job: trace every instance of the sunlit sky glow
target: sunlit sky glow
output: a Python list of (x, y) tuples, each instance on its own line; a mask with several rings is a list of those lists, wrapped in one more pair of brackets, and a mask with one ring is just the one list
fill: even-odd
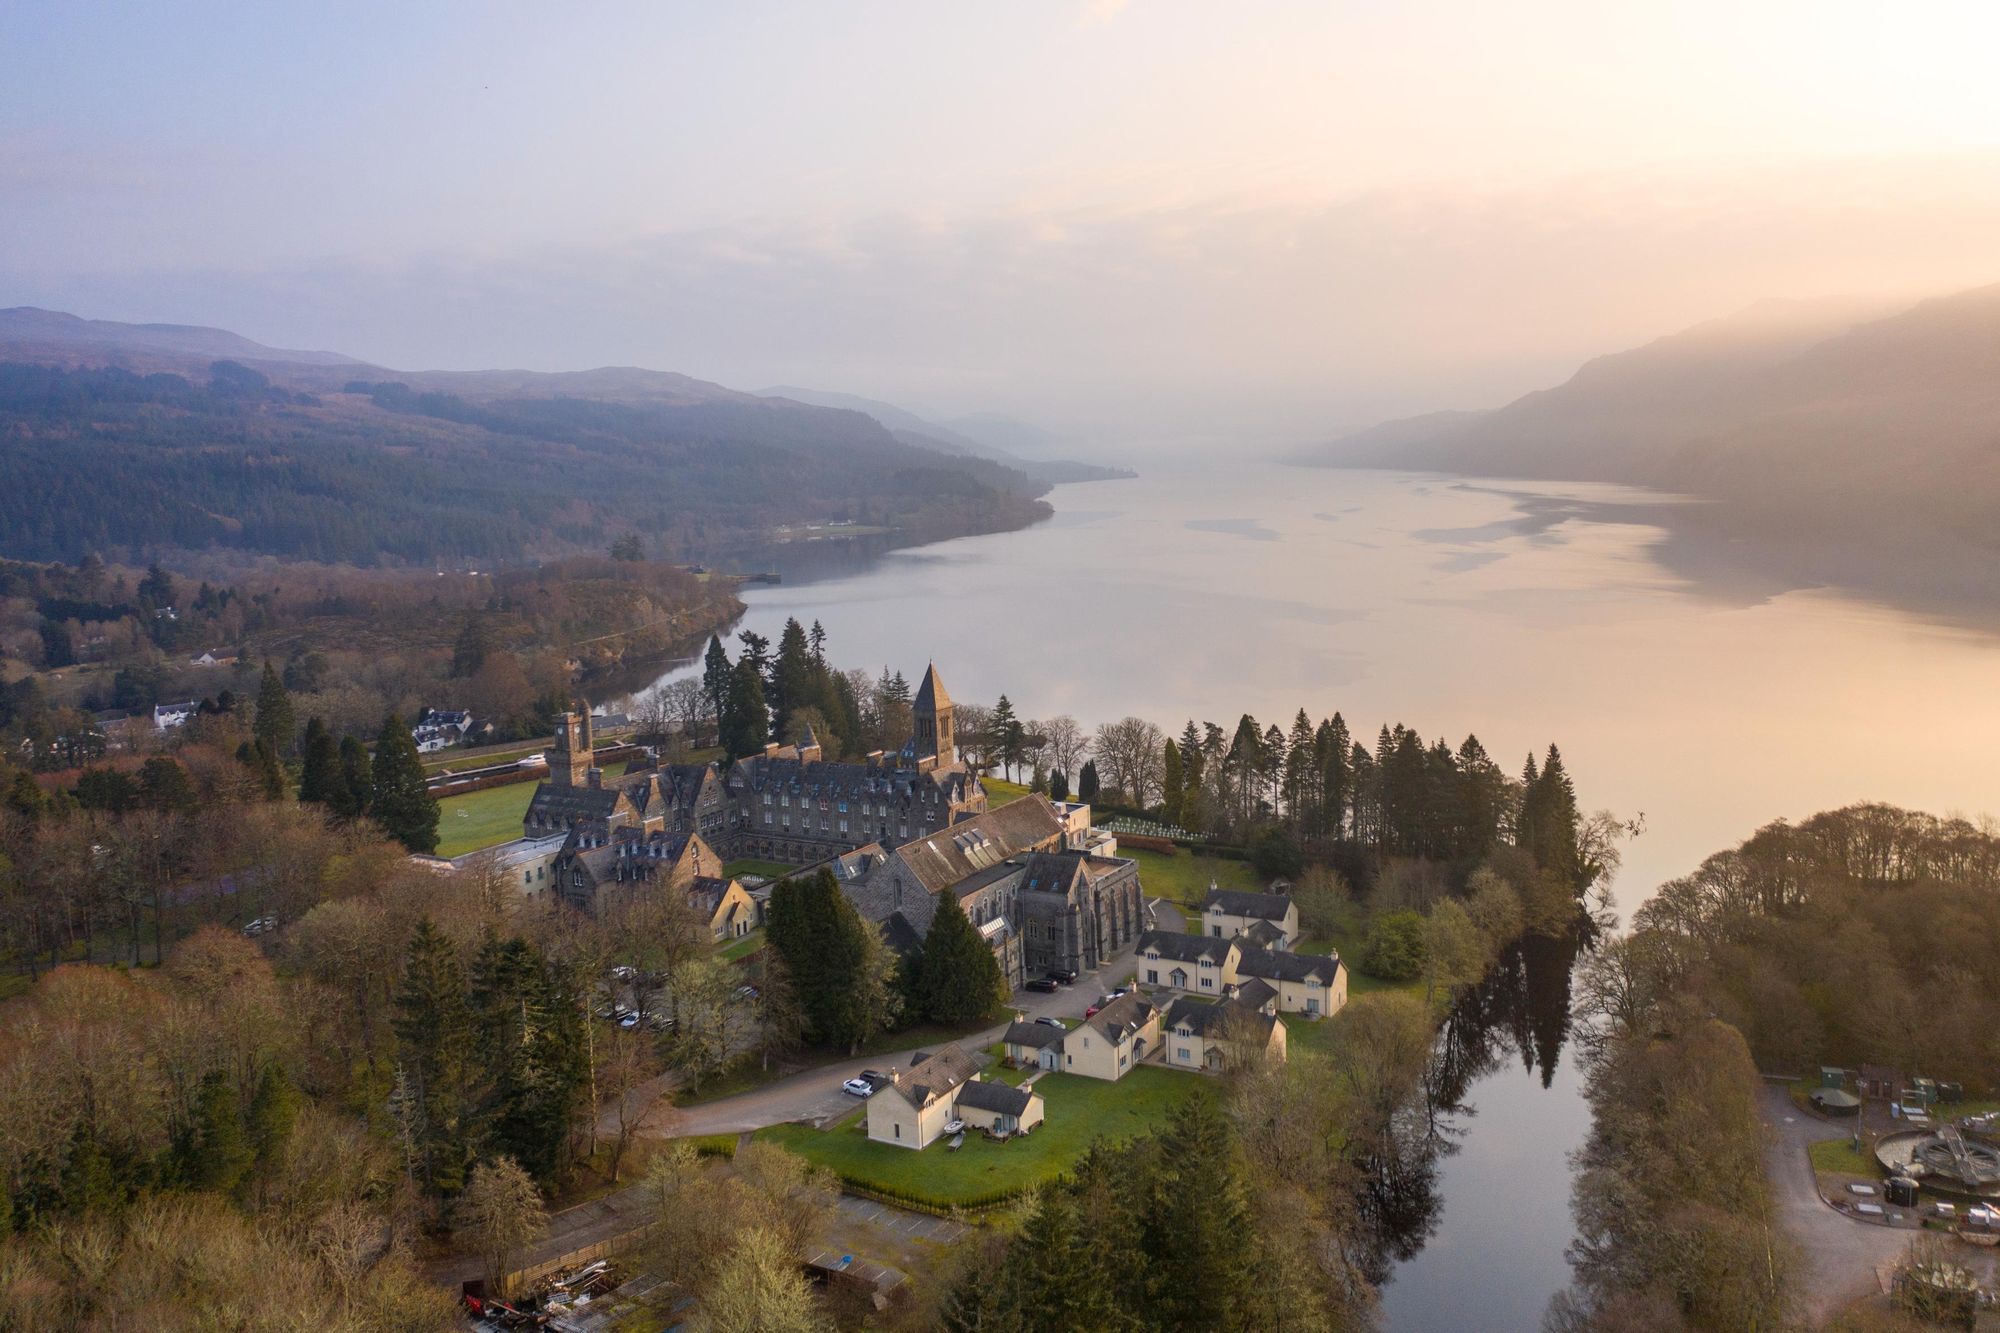
[(996, 408), (1102, 438), (1308, 437), (1388, 411), (1486, 403), (1564, 374), (1577, 360), (1770, 297), (1930, 293), (2000, 280), (2000, 10), (1986, 4), (1680, 3), (938, 4), (89, 4), (23, 0), (0, 9), (0, 304), (35, 303), (99, 317), (217, 323), (274, 344), (328, 346), (401, 367), (656, 365), (752, 388), (784, 381), (874, 394), (940, 413)]

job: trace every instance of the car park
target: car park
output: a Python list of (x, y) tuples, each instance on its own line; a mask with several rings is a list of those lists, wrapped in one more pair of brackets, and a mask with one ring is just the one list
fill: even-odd
[(1061, 988), (1061, 983), (1051, 977), (1044, 977), (1035, 979), (1025, 983), (1025, 989), (1039, 993), (1057, 993)]
[(862, 1078), (854, 1078), (845, 1081), (842, 1085), (842, 1091), (850, 1095), (866, 1098), (872, 1095), (876, 1088), (869, 1080)]

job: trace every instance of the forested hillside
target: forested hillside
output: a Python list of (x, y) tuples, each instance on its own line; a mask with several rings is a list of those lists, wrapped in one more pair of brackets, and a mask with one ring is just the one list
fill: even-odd
[(379, 377), (323, 382), (329, 367), (215, 362), (196, 372), (138, 371), (115, 365), (67, 366), (0, 361), (0, 554), (27, 559), (145, 559), (213, 548), (335, 563), (501, 562), (600, 551), (621, 535), (637, 535), (647, 554), (669, 559), (722, 559), (762, 544), (779, 524), (844, 521), (921, 540), (1016, 527), (1046, 515), (1041, 484), (987, 460), (948, 456), (900, 442), (868, 416), (730, 393), (604, 402), (528, 389), (516, 396), (472, 377), (478, 400)]

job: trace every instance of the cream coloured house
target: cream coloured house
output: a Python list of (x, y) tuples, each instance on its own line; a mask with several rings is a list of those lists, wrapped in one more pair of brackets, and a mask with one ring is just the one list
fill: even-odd
[(1337, 956), (1294, 953), (1252, 945), (1248, 934), (1231, 937), (1199, 936), (1169, 931), (1151, 931), (1142, 936), (1135, 947), (1135, 964), (1141, 984), (1220, 999), (1230, 997), (1241, 984), (1253, 979), (1267, 984), (1275, 997), (1276, 1011), (1318, 1017), (1336, 1014), (1346, 1003), (1348, 987), (1347, 971)]
[(1045, 1112), (1042, 1098), (1032, 1091), (978, 1080), (978, 1062), (955, 1043), (930, 1054), (920, 1053), (908, 1071), (897, 1072), (867, 1100), (867, 1135), (874, 1141), (918, 1150), (935, 1141), (953, 1121), (961, 1120), (968, 1126), (1012, 1134), (1026, 1132), (1042, 1122)]
[(1284, 1022), (1275, 1015), (1275, 1003), (1266, 989), (1260, 1003), (1258, 995), (1212, 1003), (1190, 996), (1178, 998), (1168, 1008), (1160, 1026), (1164, 1062), (1171, 1067), (1208, 1072), (1222, 1072), (1242, 1060), (1261, 1056), (1283, 1063), (1287, 1055), (1287, 1032)]
[(1228, 939), (1246, 935), (1252, 945), (1286, 950), (1299, 939), (1297, 907), (1288, 894), (1222, 889), (1212, 884), (1202, 906), (1200, 933), (1211, 938)]
[(1151, 1001), (1136, 992), (1119, 997), (1061, 1037), (1059, 1067), (1063, 1072), (1116, 1082), (1158, 1048), (1160, 1013)]

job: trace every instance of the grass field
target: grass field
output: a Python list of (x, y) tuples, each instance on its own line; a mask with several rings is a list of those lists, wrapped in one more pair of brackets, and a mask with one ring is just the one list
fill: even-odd
[(1029, 787), (993, 777), (984, 777), (981, 782), (988, 796), (989, 808), (997, 808), (1011, 803), (1029, 794)]
[(720, 955), (725, 961), (736, 961), (749, 956), (764, 947), (766, 940), (765, 931), (760, 927), (749, 934), (731, 943), (722, 949)]
[[(521, 837), (523, 819), (538, 784), (534, 780), (498, 786), (440, 800), (438, 856), (449, 858)], [(616, 763), (605, 770), (607, 777), (622, 775), (627, 765)]]
[(1146, 894), (1197, 907), (1203, 901), (1212, 881), (1221, 888), (1261, 890), (1265, 887), (1248, 862), (1205, 856), (1185, 851), (1172, 856), (1159, 852), (1121, 846), (1118, 854), (1138, 862), (1141, 885)]
[(1809, 1158), (1815, 1171), (1869, 1178), (1880, 1177), (1883, 1173), (1878, 1163), (1870, 1156), (1858, 1149), (1848, 1139), (1837, 1139), (1810, 1144), (1808, 1151)]
[(752, 875), (767, 879), (775, 879), (783, 876), (798, 868), (788, 864), (751, 858), (745, 858), (726, 863), (723, 872), (725, 876), (733, 878)]
[(1034, 1085), (1046, 1104), (1046, 1120), (1028, 1136), (997, 1144), (970, 1133), (959, 1151), (951, 1152), (942, 1138), (921, 1152), (877, 1143), (866, 1138), (865, 1115), (856, 1114), (824, 1132), (800, 1125), (782, 1125), (759, 1131), (756, 1137), (775, 1142), (829, 1168), (853, 1184), (941, 1204), (987, 1199), (1059, 1178), (1098, 1138), (1128, 1139), (1164, 1123), (1174, 1108), (1188, 1097), (1208, 1094), (1208, 1083), (1197, 1075), (1148, 1066), (1135, 1069), (1116, 1083), (1060, 1073), (1046, 1075)]

